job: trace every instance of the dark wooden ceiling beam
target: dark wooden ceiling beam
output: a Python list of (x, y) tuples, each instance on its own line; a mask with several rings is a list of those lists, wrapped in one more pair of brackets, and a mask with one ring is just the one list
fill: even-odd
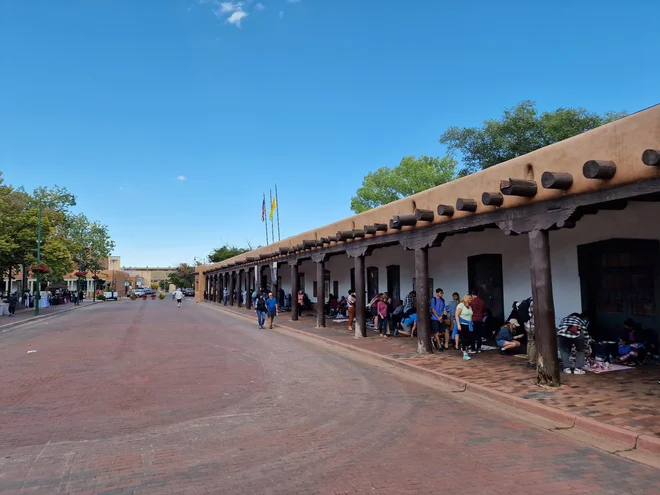
[(537, 185), (535, 181), (531, 180), (517, 179), (510, 178), (507, 180), (500, 180), (500, 192), (505, 195), (509, 196), (530, 197), (534, 197), (537, 193)]
[(458, 198), (456, 202), (456, 210), (459, 211), (471, 212), (473, 213), (477, 211), (477, 204), (476, 200), (472, 199), (462, 198)]
[(616, 166), (614, 162), (602, 160), (588, 160), (583, 166), (583, 174), (585, 178), (592, 179), (610, 179), (614, 177), (616, 173)]
[(454, 207), (450, 205), (445, 205), (441, 204), (437, 206), (437, 212), (439, 216), (450, 217), (454, 215)]
[(652, 149), (648, 149), (643, 152), (642, 156), (642, 160), (645, 165), (650, 166), (656, 166), (660, 167), (660, 150)]
[(484, 192), (482, 195), (482, 203), (486, 206), (494, 206), (498, 207), (502, 206), (504, 200), (502, 194), (498, 192)]
[(545, 171), (542, 175), (541, 181), (542, 187), (546, 189), (550, 189), (567, 190), (572, 186), (573, 182), (573, 177), (570, 173), (550, 172)]
[(434, 212), (430, 210), (418, 209), (416, 209), (414, 214), (416, 219), (416, 221), (421, 221), (432, 222), (434, 219)]

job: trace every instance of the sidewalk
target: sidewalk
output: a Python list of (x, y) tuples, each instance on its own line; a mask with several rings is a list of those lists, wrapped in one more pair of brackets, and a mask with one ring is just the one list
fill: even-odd
[(45, 308), (40, 308), (39, 315), (35, 317), (34, 308), (18, 309), (13, 317), (9, 317), (6, 315), (0, 317), (0, 333), (7, 331), (14, 327), (34, 320), (35, 321), (64, 313), (95, 304), (103, 304), (101, 303), (86, 300), (78, 306), (76, 306), (72, 303), (53, 306)]
[[(423, 356), (416, 353), (416, 338), (404, 337), (383, 339), (369, 327), (367, 339), (355, 339), (353, 333), (346, 330), (346, 322), (335, 323), (329, 318), (324, 329), (316, 328), (316, 317), (304, 315), (299, 321), (290, 321), (290, 313), (283, 313), (275, 321), (275, 325), (284, 327), (323, 339), (327, 342), (365, 352), (417, 373), (432, 376), (461, 390), (466, 390), (488, 398), (565, 425), (581, 429), (622, 444), (660, 455), (660, 366), (648, 365), (638, 368), (597, 374), (573, 375), (562, 374), (562, 387), (554, 390), (536, 386), (535, 371), (527, 369), (526, 360), (515, 356), (502, 356), (495, 350), (473, 355), (471, 361), (464, 361), (460, 352), (453, 350)], [(205, 303), (212, 307), (252, 318), (255, 312), (211, 303)]]

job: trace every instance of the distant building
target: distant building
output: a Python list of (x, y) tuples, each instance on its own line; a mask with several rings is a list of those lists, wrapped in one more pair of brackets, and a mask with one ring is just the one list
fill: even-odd
[[(121, 270), (129, 274), (133, 277), (136, 277), (136, 281), (137, 285), (141, 285), (145, 287), (150, 287), (152, 283), (160, 284), (161, 281), (167, 281), (169, 275), (175, 271), (175, 268), (169, 267), (123, 267)], [(141, 280), (142, 283), (137, 282), (137, 280)]]

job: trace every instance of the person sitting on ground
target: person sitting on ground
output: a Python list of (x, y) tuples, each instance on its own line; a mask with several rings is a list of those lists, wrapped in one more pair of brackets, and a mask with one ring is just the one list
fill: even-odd
[(398, 300), (396, 306), (392, 312), (391, 319), (391, 324), (394, 329), (399, 329), (401, 320), (403, 316), (403, 301)]
[(348, 304), (347, 300), (345, 296), (342, 296), (338, 302), (337, 305), (337, 310), (338, 314), (347, 317), (348, 315), (347, 311), (348, 305)]
[(401, 324), (403, 329), (398, 332), (404, 335), (413, 337), (416, 333), (417, 327), (417, 313), (413, 313), (406, 316), (401, 320)]
[[(565, 373), (581, 375), (585, 373), (583, 369), (585, 365), (585, 348), (589, 338), (587, 330), (588, 324), (588, 319), (585, 314), (577, 313), (573, 313), (561, 320), (557, 333), (559, 340), (559, 345), (563, 368)], [(573, 345), (576, 350), (576, 366), (572, 367), (570, 363), (570, 357)]]
[(524, 333), (518, 333), (518, 329), (520, 325), (516, 319), (511, 319), (503, 325), (496, 336), (496, 343), (501, 352), (505, 353), (521, 346), (520, 341), (525, 335)]
[(624, 330), (623, 334), (619, 340), (618, 347), (618, 354), (617, 359), (623, 364), (632, 366), (639, 356), (640, 352), (644, 347), (638, 340), (638, 330), (641, 330), (640, 325), (632, 319), (627, 319), (624, 323)]

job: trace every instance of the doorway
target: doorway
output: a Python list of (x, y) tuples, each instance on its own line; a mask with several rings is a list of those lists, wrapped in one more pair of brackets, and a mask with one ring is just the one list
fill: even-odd
[(368, 267), (366, 271), (367, 277), (367, 297), (369, 301), (379, 292), (378, 275), (378, 267)]
[(470, 291), (476, 290), (478, 295), (485, 303), (485, 308), (490, 309), (494, 318), (498, 323), (504, 321), (504, 311), (502, 258), (502, 254), (482, 254), (468, 257), (468, 282)]
[(386, 267), (387, 271), (387, 291), (389, 295), (393, 301), (397, 301), (401, 300), (400, 287), (400, 265), (390, 265)]
[(656, 240), (630, 239), (612, 239), (578, 246), (578, 269), (580, 280), (582, 309), (591, 317), (594, 335), (600, 338), (613, 338), (618, 336), (625, 320), (630, 318), (641, 324), (644, 328), (657, 328), (659, 324), (657, 310), (659, 304), (658, 293), (655, 289), (660, 281), (658, 269), (660, 242)]

